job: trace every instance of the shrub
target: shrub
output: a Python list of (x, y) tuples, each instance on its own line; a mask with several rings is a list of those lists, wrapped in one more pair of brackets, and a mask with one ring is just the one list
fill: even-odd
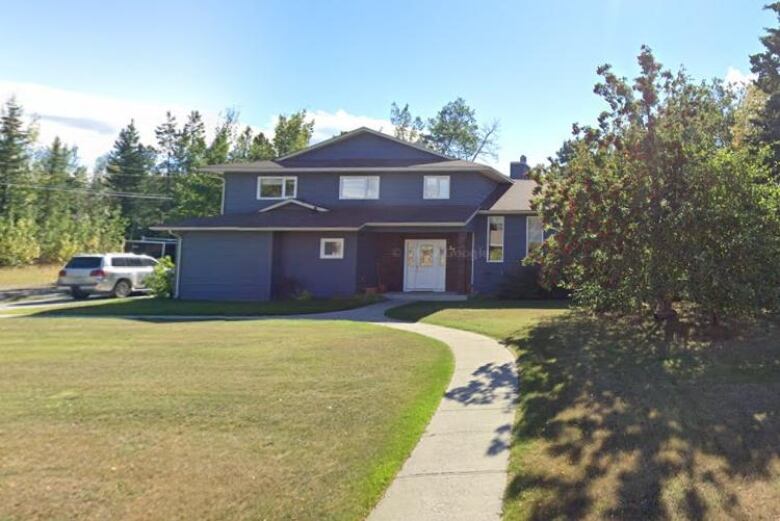
[(512, 267), (509, 272), (505, 275), (500, 285), (498, 294), (499, 298), (516, 300), (527, 299), (538, 299), (565, 298), (568, 296), (566, 291), (559, 288), (545, 289), (541, 283), (541, 268), (537, 265), (525, 265), (519, 264)]
[(0, 219), (0, 265), (13, 266), (28, 264), (32, 262), (40, 256), (40, 249), (36, 237), (36, 227), (34, 221), (27, 219), (20, 219), (16, 221), (6, 218)]
[(166, 256), (160, 260), (158, 264), (154, 268), (153, 272), (146, 280), (147, 287), (151, 290), (154, 295), (161, 298), (172, 298), (173, 292), (175, 270), (175, 266), (171, 258)]

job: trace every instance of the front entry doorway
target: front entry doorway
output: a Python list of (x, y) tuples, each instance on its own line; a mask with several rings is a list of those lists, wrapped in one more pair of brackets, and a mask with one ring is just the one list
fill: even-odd
[(447, 248), (445, 239), (406, 239), (405, 244), (404, 281), (404, 291), (445, 291), (446, 269), (446, 258)]

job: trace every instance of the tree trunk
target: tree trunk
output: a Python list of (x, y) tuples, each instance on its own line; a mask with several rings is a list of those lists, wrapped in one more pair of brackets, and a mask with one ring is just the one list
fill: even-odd
[(665, 297), (661, 297), (657, 299), (656, 308), (654, 312), (654, 318), (659, 321), (669, 320), (673, 320), (677, 318), (677, 312), (673, 309), (671, 299)]

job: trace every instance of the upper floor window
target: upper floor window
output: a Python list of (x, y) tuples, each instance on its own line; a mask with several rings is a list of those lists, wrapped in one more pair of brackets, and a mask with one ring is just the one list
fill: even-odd
[(488, 216), (488, 259), (487, 257), (488, 262), (503, 262), (504, 258), (504, 216)]
[(530, 215), (526, 217), (526, 256), (535, 249), (541, 246), (544, 240), (544, 230), (542, 221), (540, 217), (535, 215)]
[(340, 179), (339, 199), (379, 199), (379, 185), (380, 181), (378, 176), (341, 176)]
[(450, 176), (424, 176), (424, 184), (423, 199), (449, 199), (450, 195)]
[(278, 177), (262, 176), (258, 178), (257, 199), (284, 199), (296, 197), (297, 191), (297, 177)]

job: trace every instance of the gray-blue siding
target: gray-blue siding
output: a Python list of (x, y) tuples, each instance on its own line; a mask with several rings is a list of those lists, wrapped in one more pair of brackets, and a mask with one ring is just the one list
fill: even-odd
[[(316, 297), (350, 296), (356, 294), (357, 254), (357, 233), (317, 232), (275, 232), (274, 247), (273, 281), (275, 286), (279, 287), (285, 279), (290, 279)], [(320, 241), (324, 238), (344, 238), (344, 259), (320, 259)]]
[[(472, 172), (456, 172), (444, 175), (450, 175), (450, 199), (423, 199), (423, 184), (425, 173), (381, 173), (379, 200), (339, 200), (339, 173), (304, 173), (294, 174), (297, 179), (297, 198), (315, 204), (329, 208), (340, 206), (379, 205), (397, 205), (401, 206), (422, 205), (438, 206), (447, 205), (474, 205), (475, 209), (495, 190), (497, 183), (480, 174)], [(259, 173), (229, 173), (225, 175), (224, 213), (242, 213), (255, 211), (279, 202), (279, 200), (257, 200), (257, 181)]]
[(187, 232), (182, 235), (182, 247), (179, 253), (179, 298), (197, 300), (269, 300), (271, 293), (272, 238), (272, 232)]
[(525, 256), (526, 250), (526, 215), (505, 215), (504, 258), (503, 262), (487, 262), (487, 215), (477, 215), (470, 225), (474, 233), (474, 249), (475, 257), (474, 261), (473, 288), (475, 292), (491, 294), (498, 291), (504, 277), (507, 272), (521, 263)]

